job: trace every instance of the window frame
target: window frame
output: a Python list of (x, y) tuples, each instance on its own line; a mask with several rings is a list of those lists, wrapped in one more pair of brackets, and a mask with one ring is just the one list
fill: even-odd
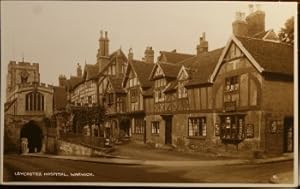
[[(188, 120), (188, 137), (206, 137), (207, 135), (207, 120), (205, 116), (202, 116), (198, 117), (189, 117)], [(198, 130), (198, 135), (195, 135), (195, 130)], [(198, 129), (195, 129), (196, 128)]]
[(151, 134), (155, 135), (159, 135), (160, 133), (160, 122), (158, 121), (151, 121)]

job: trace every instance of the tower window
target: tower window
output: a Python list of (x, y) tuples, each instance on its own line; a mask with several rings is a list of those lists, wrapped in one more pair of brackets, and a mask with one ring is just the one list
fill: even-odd
[(44, 95), (38, 92), (30, 92), (32, 93), (28, 93), (25, 98), (25, 110), (28, 111), (44, 111)]

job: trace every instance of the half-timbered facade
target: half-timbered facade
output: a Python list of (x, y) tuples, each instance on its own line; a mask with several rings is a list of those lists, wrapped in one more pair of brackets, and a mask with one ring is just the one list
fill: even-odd
[(124, 91), (122, 87), (122, 81), (127, 65), (127, 58), (121, 49), (118, 49), (110, 55), (106, 63), (102, 68), (98, 78), (98, 98), (100, 106), (106, 107), (106, 119), (104, 125), (103, 124), (104, 130), (104, 137), (112, 139), (112, 141), (116, 141), (125, 134), (120, 129), (121, 115), (125, 110), (126, 106), (125, 99), (125, 95)]
[(123, 127), (125, 128), (129, 126), (129, 136), (135, 140), (143, 141), (146, 142), (146, 132), (145, 126), (146, 128), (145, 113), (146, 115), (145, 108), (145, 100), (144, 102), (145, 97), (151, 95), (152, 87), (152, 82), (147, 79), (154, 65), (153, 63), (147, 63), (143, 61), (133, 60), (129, 60), (128, 65), (124, 79), (122, 84), (127, 94), (126, 100), (127, 104), (126, 113), (126, 117), (128, 118), (128, 122), (123, 122)]
[[(211, 78), (214, 83), (213, 89), (214, 93), (216, 118), (215, 128), (219, 131), (218, 134), (222, 143), (227, 143), (240, 144), (242, 147), (250, 149), (258, 149), (273, 153), (279, 153), (292, 151), (293, 147), (292, 139), (293, 123), (293, 47), (285, 44), (259, 39), (233, 36), (229, 41), (224, 50)], [(285, 99), (283, 103), (282, 99)]]

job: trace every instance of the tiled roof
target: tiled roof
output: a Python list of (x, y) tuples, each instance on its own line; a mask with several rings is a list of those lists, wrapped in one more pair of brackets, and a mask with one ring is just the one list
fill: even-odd
[(86, 79), (87, 80), (93, 79), (97, 77), (99, 70), (99, 68), (97, 64), (94, 65), (90, 64), (86, 64), (84, 70), (84, 74), (87, 74)]
[(97, 74), (100, 75), (105, 71), (103, 70), (106, 70), (107, 69), (113, 60), (114, 60), (119, 56), (123, 57), (127, 62), (127, 58), (121, 49), (119, 49), (115, 51), (109, 55), (108, 59), (110, 59), (107, 61), (109, 62), (102, 66), (104, 67), (102, 68), (100, 73)]
[(181, 66), (181, 65), (174, 64), (170, 63), (169, 63), (162, 62), (158, 63), (162, 69), (166, 77), (172, 78), (176, 78), (178, 73), (179, 73)]
[(144, 89), (142, 95), (146, 97), (153, 97), (153, 90), (154, 90), (152, 86), (151, 88), (149, 88), (145, 90)]
[(277, 35), (273, 30), (274, 29), (268, 29), (270, 30), (260, 32), (252, 36), (252, 38), (254, 38), (266, 40), (270, 39), (273, 40), (277, 40), (279, 39)]
[(261, 40), (252, 38), (238, 37), (237, 38), (256, 61), (264, 70), (266, 72), (276, 73), (289, 75), (293, 75), (294, 55), (294, 53), (293, 46), (288, 45), (281, 43)]
[(271, 30), (266, 30), (268, 31), (263, 31), (255, 34), (251, 37), (261, 39), (264, 37), (265, 37), (265, 35)]
[(217, 64), (222, 52), (224, 48), (219, 48), (196, 56), (186, 60), (179, 63), (180, 64), (185, 66), (186, 70), (191, 78), (187, 84), (185, 85), (188, 86), (201, 84), (208, 83), (210, 77)]
[(122, 80), (124, 79), (120, 78), (117, 78), (113, 76), (108, 76), (108, 78), (112, 86), (113, 91), (116, 93), (125, 93), (124, 89), (122, 87)]
[(178, 53), (175, 51), (167, 52), (169, 51), (161, 51), (160, 50), (161, 56), (165, 56), (166, 60), (166, 62), (173, 63), (177, 63), (191, 57), (192, 57), (196, 55), (182, 53)]
[(149, 76), (154, 66), (154, 64), (150, 64), (143, 61), (135, 60), (133, 60), (129, 63), (133, 66), (132, 67), (137, 75), (138, 79), (141, 84), (141, 85), (143, 88), (150, 87), (153, 85), (153, 82), (149, 80)]

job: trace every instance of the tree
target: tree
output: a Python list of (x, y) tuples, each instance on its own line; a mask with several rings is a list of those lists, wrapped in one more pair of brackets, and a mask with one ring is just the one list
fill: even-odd
[(283, 28), (281, 28), (281, 29), (278, 35), (279, 35), (279, 37), (280, 41), (285, 43), (292, 44), (293, 46), (294, 42), (294, 18), (292, 15), (292, 17), (288, 19), (285, 23)]

